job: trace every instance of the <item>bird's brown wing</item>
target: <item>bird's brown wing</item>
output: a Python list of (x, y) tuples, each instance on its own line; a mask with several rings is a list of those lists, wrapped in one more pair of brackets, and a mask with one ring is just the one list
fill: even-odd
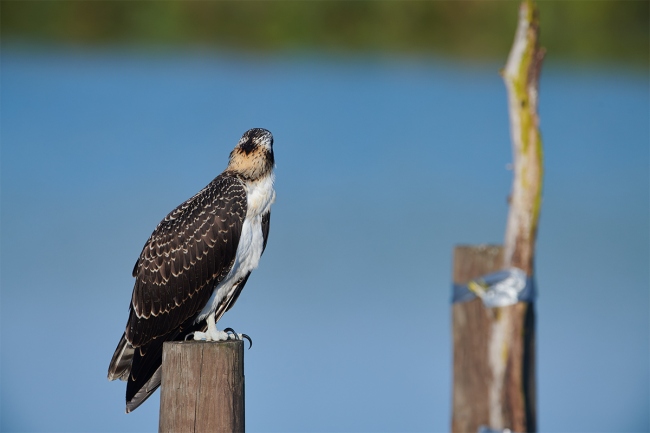
[(130, 315), (126, 331), (126, 338), (135, 348), (176, 329), (188, 319), (201, 311), (208, 301), (215, 287), (229, 272), (234, 262), (241, 232), (247, 209), (246, 192), (242, 183), (236, 178), (220, 175), (203, 190), (170, 213), (158, 226), (145, 245), (134, 269), (136, 280), (132, 298)]
[(146, 243), (134, 267), (133, 274), (136, 278), (126, 330), (115, 352), (109, 368), (109, 379), (127, 379), (127, 411), (132, 410), (150, 396), (160, 383), (160, 367), (162, 360), (162, 346), (165, 341), (179, 340), (189, 333), (203, 328), (206, 324), (193, 322), (209, 300), (214, 288), (229, 272), (234, 262), (241, 232), (247, 209), (246, 191), (241, 181), (233, 177), (221, 174), (197, 194), (176, 208), (161, 221)]

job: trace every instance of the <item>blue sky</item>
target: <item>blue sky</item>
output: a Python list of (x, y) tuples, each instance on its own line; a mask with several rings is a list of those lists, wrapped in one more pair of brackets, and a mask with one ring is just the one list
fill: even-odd
[[(247, 430), (252, 431), (445, 431), (449, 427), (451, 388), (450, 288), (452, 251), (455, 244), (499, 243), (503, 238), (511, 173), (505, 168), (511, 158), (505, 91), (496, 64), (463, 64), (431, 59), (299, 55), (251, 56), (206, 51), (145, 53), (127, 50), (2, 49), (1, 71), (1, 426), (3, 431), (156, 431), (158, 394), (129, 416), (124, 414), (124, 384), (106, 381), (107, 365), (124, 327), (133, 282), (130, 272), (141, 248), (160, 218), (224, 170), (229, 152), (246, 129), (264, 126), (275, 136), (277, 190), (267, 251), (236, 305), (219, 324), (252, 335), (256, 346), (246, 353)], [(649, 89), (646, 75), (602, 66), (574, 68), (548, 63), (542, 74), (540, 106), (546, 173), (537, 255), (538, 311), (538, 410), (540, 431), (648, 431), (649, 383)]]

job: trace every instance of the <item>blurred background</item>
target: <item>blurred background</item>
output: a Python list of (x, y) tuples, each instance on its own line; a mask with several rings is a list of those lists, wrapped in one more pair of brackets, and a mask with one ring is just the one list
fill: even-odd
[[(166, 213), (199, 190), (226, 167), (228, 154), (246, 129), (263, 126), (275, 134), (277, 193), (268, 248), (237, 304), (219, 324), (252, 335), (256, 346), (246, 353), (246, 423), (249, 431), (448, 431), (450, 423), (451, 373), (450, 284), (453, 245), (502, 242), (512, 173), (507, 169), (511, 156), (505, 88), (499, 76), (514, 35), (518, 3), (509, 1), (355, 2), (57, 2), (0, 2), (1, 274), (0, 426), (2, 431), (131, 432), (157, 431), (159, 393), (132, 414), (124, 415), (124, 383), (106, 381), (107, 366), (126, 323), (132, 286), (131, 269), (147, 237)], [(540, 432), (649, 431), (649, 318), (649, 1), (603, 2), (540, 2), (542, 44), (548, 50), (541, 77), (540, 107), (546, 174), (537, 252), (538, 412)]]

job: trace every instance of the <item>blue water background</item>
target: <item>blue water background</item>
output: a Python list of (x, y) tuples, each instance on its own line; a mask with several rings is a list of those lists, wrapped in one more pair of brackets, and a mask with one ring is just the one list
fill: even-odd
[[(455, 244), (501, 243), (512, 174), (506, 167), (511, 160), (506, 94), (496, 64), (476, 64), (410, 57), (281, 55), (247, 55), (209, 51), (143, 53), (134, 50), (4, 49), (1, 54), (1, 427), (2, 431), (135, 432), (157, 430), (159, 393), (132, 414), (124, 415), (124, 383), (106, 381), (107, 365), (124, 328), (132, 286), (131, 269), (148, 235), (166, 213), (204, 186), (226, 166), (228, 154), (246, 128), (263, 127), (274, 132), (277, 167), (277, 201), (274, 206), (268, 248), (237, 304), (219, 323), (253, 336), (254, 348), (246, 353), (246, 424), (248, 431), (448, 431), (450, 422), (451, 374), (450, 284), (452, 251)], [(649, 427), (649, 89), (647, 75), (601, 66), (574, 68), (548, 62), (542, 74), (540, 105), (546, 172), (537, 256), (538, 402), (540, 431), (647, 431)]]

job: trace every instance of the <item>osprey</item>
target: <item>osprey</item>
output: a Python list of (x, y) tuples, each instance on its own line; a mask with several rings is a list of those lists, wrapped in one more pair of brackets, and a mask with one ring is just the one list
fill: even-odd
[(273, 139), (272, 134), (265, 129), (255, 128), (245, 132), (232, 152), (226, 169), (197, 194), (177, 207), (160, 222), (144, 246), (131, 274), (136, 278), (131, 301), (126, 329), (111, 360), (108, 372), (108, 380), (120, 379), (127, 381), (126, 398), (126, 413), (131, 412), (146, 400), (160, 385), (163, 342), (183, 340), (192, 336), (196, 340), (216, 341), (243, 337), (217, 330), (216, 323), (234, 304), (265, 249), (269, 232), (270, 208), (275, 199)]

